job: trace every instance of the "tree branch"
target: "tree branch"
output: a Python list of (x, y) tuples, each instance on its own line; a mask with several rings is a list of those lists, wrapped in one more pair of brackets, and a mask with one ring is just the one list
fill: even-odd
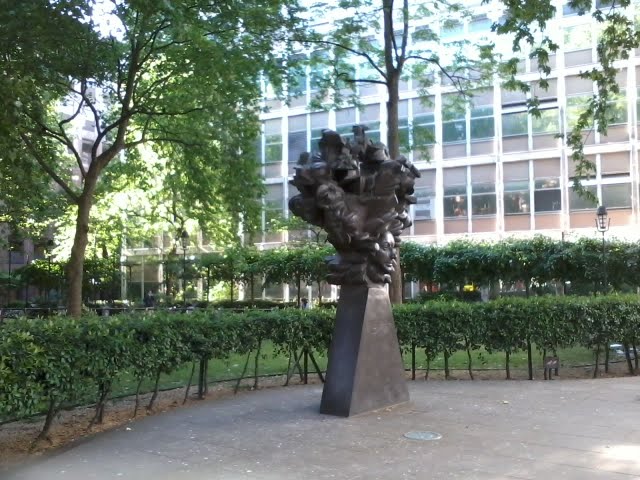
[(43, 158), (41, 158), (37, 149), (30, 140), (26, 134), (21, 133), (20, 136), (27, 147), (30, 151), (36, 161), (47, 174), (60, 186), (74, 203), (78, 203), (79, 197), (77, 193), (73, 191), (69, 185), (63, 180)]
[(360, 51), (334, 41), (324, 40), (304, 40), (308, 43), (311, 43), (324, 45), (328, 45), (345, 50), (358, 56), (364, 57), (377, 72), (386, 80), (388, 80), (386, 73), (380, 68), (370, 55), (365, 52)]

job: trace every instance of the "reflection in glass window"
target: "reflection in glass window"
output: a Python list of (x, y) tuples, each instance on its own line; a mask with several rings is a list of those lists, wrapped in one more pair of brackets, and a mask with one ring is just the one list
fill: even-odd
[(328, 62), (329, 56), (328, 52), (324, 51), (316, 51), (311, 53), (310, 82), (310, 90), (314, 92), (320, 89), (323, 85), (323, 83), (329, 74)]
[(401, 153), (406, 155), (410, 151), (409, 128), (409, 121), (407, 117), (403, 118), (399, 118), (398, 131), (399, 137), (400, 149)]
[[(569, 193), (569, 207), (571, 211), (580, 210), (592, 210), (598, 207), (597, 202), (583, 195), (579, 195), (577, 192), (570, 188)], [(586, 190), (594, 195), (597, 200), (597, 186), (593, 185), (591, 186), (583, 186)]]
[(610, 109), (609, 124), (611, 125), (627, 123), (627, 102), (626, 95), (624, 91), (614, 95), (612, 99), (608, 103)]
[(505, 214), (527, 214), (531, 211), (530, 204), (530, 200), (529, 181), (515, 181), (513, 182), (505, 182), (504, 187), (504, 206)]
[(426, 114), (414, 115), (413, 120), (413, 144), (415, 148), (431, 145), (435, 144), (435, 128), (434, 113), (428, 113)]
[(609, 208), (631, 208), (631, 183), (624, 183), (622, 184), (610, 184), (602, 185), (602, 204)]
[(535, 184), (534, 200), (535, 204), (535, 212), (542, 212), (557, 211), (561, 209), (561, 195), (559, 178), (553, 176), (552, 178), (536, 179)]
[(470, 132), (470, 136), (472, 140), (477, 139), (485, 139), (494, 137), (495, 133), (494, 127), (493, 110), (493, 106), (484, 106), (482, 107), (475, 107), (471, 109)]
[(465, 111), (455, 107), (450, 107), (443, 110), (443, 122), (442, 126), (443, 130), (443, 142), (446, 143), (465, 142), (467, 136), (465, 115)]
[(567, 109), (566, 113), (567, 121), (567, 126), (572, 130), (575, 126), (581, 113), (587, 108), (589, 101), (593, 98), (593, 94), (583, 94), (581, 95), (573, 96), (567, 98)]
[(265, 140), (265, 163), (277, 163), (282, 161), (282, 135), (266, 135)]
[(304, 56), (294, 56), (292, 64), (288, 69), (288, 94), (290, 98), (296, 98), (305, 94), (306, 90), (306, 68), (303, 61), (301, 64), (296, 62), (304, 59)]
[(307, 151), (307, 134), (306, 129), (305, 131), (289, 132), (288, 135), (288, 163), (297, 163), (299, 159), (300, 154)]
[(592, 37), (591, 24), (583, 24), (565, 28), (564, 33), (564, 47), (566, 51), (580, 50), (592, 48)]
[(515, 113), (502, 114), (502, 122), (503, 136), (528, 135), (528, 112), (517, 112)]
[(552, 109), (540, 110), (540, 117), (532, 116), (532, 130), (533, 134), (555, 134), (559, 132), (558, 108), (552, 108)]

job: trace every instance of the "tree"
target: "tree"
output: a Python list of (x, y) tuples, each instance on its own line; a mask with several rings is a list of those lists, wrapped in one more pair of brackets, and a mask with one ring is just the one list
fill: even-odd
[(309, 285), (314, 282), (318, 283), (319, 292), (321, 292), (321, 283), (327, 275), (326, 257), (334, 253), (334, 248), (328, 245), (324, 246), (313, 243), (306, 243), (293, 248), (286, 247), (263, 251), (260, 258), (261, 270), (264, 275), (264, 281), (266, 285), (284, 283), (297, 285), (297, 304), (300, 305), (302, 288), (303, 284)]
[[(108, 172), (116, 176), (144, 174), (145, 153), (131, 154), (144, 145), (167, 159), (167, 171), (171, 178), (168, 187), (184, 188), (181, 200), (195, 211), (211, 209), (220, 215), (219, 224), (253, 224), (257, 218), (256, 196), (247, 195), (247, 184), (256, 185), (259, 178), (252, 151), (258, 128), (259, 75), (279, 72), (273, 45), (278, 44), (293, 27), (296, 10), (288, 0), (272, 2), (216, 2), (179, 0), (161, 3), (151, 0), (124, 0), (96, 3), (91, 0), (14, 2), (3, 0), (0, 4), (0, 21), (3, 25), (0, 42), (4, 73), (0, 86), (4, 108), (0, 115), (0, 132), (8, 149), (3, 151), (0, 162), (13, 164), (15, 168), (43, 171), (63, 192), (76, 212), (74, 240), (68, 269), (69, 313), (76, 316), (81, 312), (83, 264), (90, 225), (91, 210)], [(93, 135), (92, 141), (79, 149), (74, 137), (80, 119)], [(66, 105), (64, 115), (58, 112), (63, 101)]]
[[(334, 27), (328, 34), (307, 36), (303, 41), (315, 48), (329, 50), (331, 55), (312, 54), (312, 64), (332, 71), (324, 82), (318, 75), (314, 78), (319, 85), (318, 94), (319, 104), (330, 97), (335, 105), (344, 100), (345, 91), (351, 90), (351, 99), (355, 98), (356, 85), (373, 84), (383, 85), (387, 91), (386, 142), (391, 159), (400, 158), (401, 148), (399, 121), (400, 80), (410, 76), (418, 85), (423, 97), (427, 97), (438, 76), (468, 99), (472, 88), (478, 88), (494, 72), (493, 44), (471, 45), (469, 41), (454, 42), (444, 45), (437, 33), (437, 26), (441, 21), (444, 27), (454, 22), (465, 14), (461, 4), (455, 4), (445, 0), (434, 0), (411, 5), (409, 0), (346, 0), (331, 8), (323, 5), (319, 9), (330, 9), (332, 13), (318, 12), (338, 19), (334, 23)], [(394, 273), (390, 290), (390, 298), (393, 303), (401, 303), (403, 287), (401, 271), (399, 267)], [(416, 26), (416, 20), (430, 20), (431, 24)], [(358, 63), (364, 67), (358, 70), (353, 68), (354, 63)], [(382, 43), (378, 43), (378, 38), (382, 38)]]
[[(583, 187), (581, 181), (595, 174), (596, 165), (584, 155), (585, 140), (594, 129), (601, 134), (606, 134), (608, 126), (616, 116), (617, 100), (621, 92), (616, 76), (618, 71), (614, 64), (618, 60), (627, 59), (632, 51), (640, 46), (640, 33), (634, 19), (624, 9), (632, 4), (631, 0), (598, 1), (594, 0), (569, 0), (566, 4), (581, 16), (590, 14), (600, 28), (597, 40), (597, 66), (581, 73), (581, 77), (592, 80), (597, 85), (597, 93), (586, 103), (567, 136), (566, 143), (572, 151), (571, 157), (575, 165), (574, 190), (584, 196), (595, 199), (594, 194)], [(556, 8), (551, 0), (500, 0), (505, 8), (504, 14), (500, 21), (492, 27), (499, 35), (506, 35), (513, 39), (513, 52), (528, 50), (530, 58), (536, 60), (542, 76), (540, 87), (545, 88), (549, 85), (545, 77), (552, 71), (549, 62), (551, 55), (558, 51), (559, 46), (552, 37), (556, 30), (549, 31), (548, 24), (556, 15)], [(512, 61), (504, 71), (508, 76), (506, 84), (512, 88), (518, 88), (525, 92), (529, 91), (529, 86), (516, 78), (517, 70), (517, 61)], [(534, 97), (529, 103), (531, 114), (540, 116), (538, 99)], [(483, 0), (484, 4), (491, 0)]]

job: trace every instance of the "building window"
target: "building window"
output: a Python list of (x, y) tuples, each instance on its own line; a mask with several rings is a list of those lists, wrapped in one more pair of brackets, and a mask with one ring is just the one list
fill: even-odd
[(310, 62), (310, 92), (316, 92), (324, 86), (329, 73), (328, 65), (329, 55), (326, 51), (321, 50), (319, 51), (315, 51), (311, 53)]
[(605, 184), (601, 186), (602, 190), (602, 204), (609, 208), (631, 208), (631, 183), (624, 183), (622, 184)]
[(303, 96), (306, 91), (306, 68), (304, 65), (304, 56), (297, 55), (292, 57), (292, 62), (288, 69), (288, 96), (291, 98), (295, 98)]
[(282, 136), (277, 134), (272, 135), (266, 135), (265, 140), (265, 163), (277, 163), (282, 161)]
[(441, 33), (441, 39), (447, 39), (458, 36), (462, 35), (464, 32), (464, 26), (460, 21), (456, 20), (449, 20), (444, 22), (442, 26)]
[(295, 163), (299, 160), (300, 154), (307, 151), (307, 131), (306, 127), (307, 119), (306, 115), (298, 115), (300, 116), (289, 117), (288, 122), (288, 163)]
[(434, 205), (435, 195), (432, 188), (428, 187), (424, 187), (420, 188), (416, 188), (414, 194), (417, 198), (417, 202), (414, 207), (414, 220), (429, 220), (435, 218)]
[(502, 115), (502, 133), (503, 137), (524, 135), (528, 134), (528, 112), (515, 112), (513, 113), (507, 113)]
[(281, 184), (274, 185), (266, 185), (267, 192), (264, 198), (265, 229), (269, 229), (270, 225), (275, 221), (281, 219), (283, 216), (283, 188)]
[(485, 15), (481, 15), (473, 18), (469, 23), (469, 32), (474, 33), (487, 33), (491, 31), (492, 23), (490, 19)]
[(442, 126), (443, 130), (443, 143), (452, 143), (465, 142), (467, 137), (465, 112), (459, 108), (461, 107), (452, 106), (443, 108), (443, 122)]
[(414, 148), (418, 148), (435, 144), (435, 122), (433, 113), (423, 113), (425, 114), (414, 115), (413, 120), (413, 144)]
[(457, 186), (445, 187), (444, 194), (444, 217), (467, 217), (467, 193), (465, 185), (459, 185)]
[(591, 24), (583, 24), (570, 27), (564, 28), (564, 47), (565, 51), (583, 50), (592, 48), (592, 35)]
[(541, 110), (539, 116), (532, 116), (532, 130), (533, 134), (555, 134), (559, 132), (559, 127), (558, 108), (553, 108), (549, 109)]
[(471, 201), (472, 211), (472, 215), (476, 216), (487, 215), (495, 215), (496, 211), (496, 203), (495, 184), (491, 183), (485, 183), (483, 184), (472, 184), (472, 197)]
[[(572, 189), (569, 189), (569, 207), (571, 211), (584, 210), (594, 210), (597, 206), (597, 202), (590, 198), (583, 195), (582, 196)], [(585, 185), (584, 188), (593, 195), (597, 198), (597, 185)]]
[(620, 93), (614, 95), (612, 99), (608, 103), (611, 110), (610, 112), (609, 123), (610, 125), (623, 124), (627, 124), (627, 101), (625, 91), (621, 91)]
[(593, 94), (582, 94), (580, 95), (572, 96), (567, 98), (567, 109), (566, 113), (567, 121), (567, 126), (571, 129), (575, 128), (579, 117), (582, 112), (587, 108), (589, 101), (593, 98)]
[(486, 139), (494, 137), (495, 133), (493, 113), (493, 106), (479, 106), (471, 109), (470, 132), (471, 140), (475, 140)]
[(544, 212), (557, 211), (561, 209), (561, 195), (559, 178), (557, 177), (550, 178), (536, 179), (535, 184), (534, 200), (535, 202), (535, 212)]
[(356, 124), (355, 115), (355, 108), (347, 108), (349, 109), (338, 110), (336, 113), (336, 132), (343, 136), (343, 137), (353, 139), (353, 132), (352, 127)]
[(506, 215), (527, 214), (530, 212), (530, 198), (529, 183), (528, 180), (521, 181), (504, 182), (504, 210)]

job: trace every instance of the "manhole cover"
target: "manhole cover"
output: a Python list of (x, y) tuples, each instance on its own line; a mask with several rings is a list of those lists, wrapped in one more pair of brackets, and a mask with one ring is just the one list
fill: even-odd
[(430, 441), (442, 439), (442, 435), (436, 432), (428, 431), (411, 431), (404, 434), (404, 437), (414, 440)]

